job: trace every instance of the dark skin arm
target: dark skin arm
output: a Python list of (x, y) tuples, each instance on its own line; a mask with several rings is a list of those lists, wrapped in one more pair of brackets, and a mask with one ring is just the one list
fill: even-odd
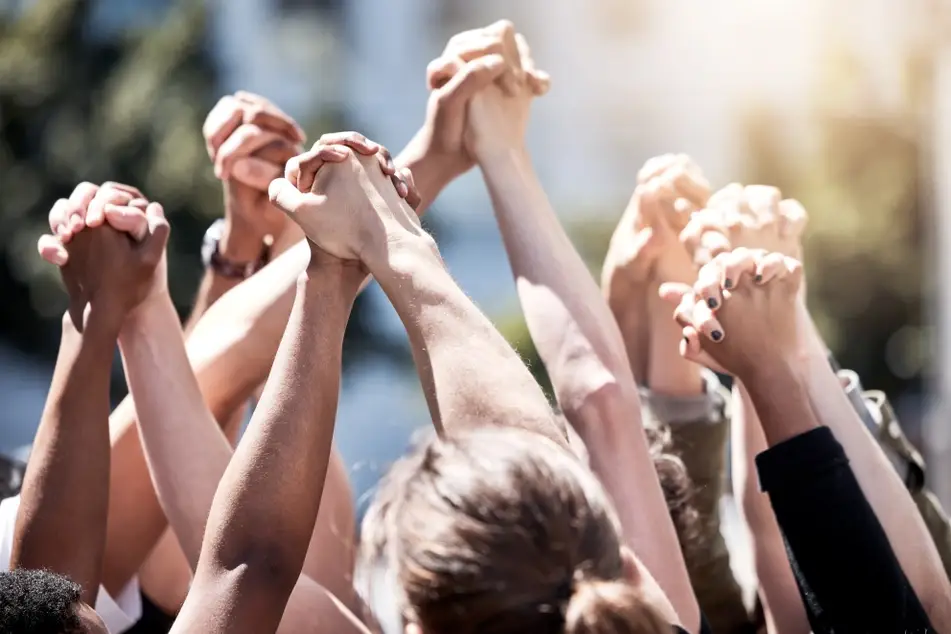
[(109, 461), (109, 380), (118, 330), (113, 317), (91, 313), (84, 327), (81, 314), (77, 325), (70, 316), (64, 318), (61, 345), (50, 389), (22, 490), (11, 564), (14, 568), (49, 569), (73, 579), (83, 587), (83, 602), (94, 605), (100, 583), (108, 503)]
[[(149, 212), (135, 209), (138, 242), (108, 226), (85, 229), (67, 237), (68, 247), (55, 246), (70, 299), (70, 310), (64, 319), (63, 338), (52, 384), (25, 479), (13, 547), (11, 566), (22, 568), (46, 568), (69, 577), (81, 585), (83, 602), (94, 606), (102, 574), (109, 496), (110, 453), (108, 420), (109, 410), (109, 377), (118, 333), (125, 316), (148, 295), (151, 276), (162, 256), (169, 231), (159, 205), (149, 205)], [(86, 216), (87, 206), (61, 199), (51, 214), (51, 228), (57, 229), (56, 209), (66, 221)], [(58, 241), (52, 236), (44, 236), (40, 245), (49, 244)]]
[[(276, 631), (300, 574), (320, 504), (319, 494), (328, 466), (339, 387), (343, 336), (350, 310), (365, 274), (357, 267), (314, 256), (310, 268), (300, 277), (295, 304), (270, 377), (248, 432), (227, 469), (215, 497), (194, 584), (173, 632), (255, 632)], [(327, 631), (360, 631), (355, 619), (346, 614), (328, 593), (315, 605), (310, 605), (311, 618), (323, 623)]]

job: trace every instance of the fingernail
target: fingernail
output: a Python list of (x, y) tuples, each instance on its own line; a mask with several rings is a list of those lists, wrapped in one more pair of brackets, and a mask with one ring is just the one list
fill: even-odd
[(58, 251), (55, 251), (52, 256), (53, 263), (57, 266), (63, 266), (67, 260), (66, 255)]
[(758, 275), (755, 275), (754, 280), (757, 284), (758, 283), (762, 282), (763, 278), (764, 277), (760, 274), (756, 274)]
[(734, 282), (730, 279), (728, 278), (724, 280), (724, 288), (729, 289), (732, 287), (733, 283)]
[(711, 334), (711, 338), (716, 342), (720, 341), (721, 340), (723, 336), (722, 332), (718, 330), (714, 330)]
[(707, 299), (707, 303), (710, 309), (717, 309), (718, 304), (717, 300), (712, 297)]

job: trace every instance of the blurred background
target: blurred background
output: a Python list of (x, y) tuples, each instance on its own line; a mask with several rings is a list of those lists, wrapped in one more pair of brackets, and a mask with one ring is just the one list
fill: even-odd
[[(866, 387), (887, 391), (908, 434), (928, 454), (930, 482), (948, 506), (951, 497), (951, 2), (884, 0), (716, 0), (520, 0), (219, 0), (0, 0), (0, 452), (13, 452), (31, 441), (47, 393), (65, 301), (55, 269), (42, 263), (34, 248), (52, 203), (81, 180), (129, 182), (164, 204), (174, 229), (169, 251), (170, 283), (179, 309), (187, 312), (201, 273), (198, 248), (207, 225), (222, 212), (221, 194), (201, 139), (201, 122), (219, 96), (240, 88), (266, 95), (303, 124), (312, 140), (328, 130), (357, 129), (397, 152), (421, 125), (426, 100), (425, 67), (454, 33), (508, 17), (528, 37), (538, 64), (553, 75), (553, 91), (533, 107), (529, 144), (544, 185), (594, 271), (598, 270), (611, 231), (635, 185), (636, 172), (647, 157), (666, 152), (689, 152), (717, 187), (734, 181), (772, 183), (803, 202), (811, 216), (806, 242), (810, 302), (823, 333), (843, 366), (860, 372)], [(359, 301), (347, 336), (346, 372), (336, 434), (361, 498), (428, 417), (399, 321), (379, 292), (372, 287)], [(453, 274), (542, 375), (527, 334), (481, 178), (473, 172), (449, 187), (428, 215)], [(125, 394), (118, 363), (113, 397)]]

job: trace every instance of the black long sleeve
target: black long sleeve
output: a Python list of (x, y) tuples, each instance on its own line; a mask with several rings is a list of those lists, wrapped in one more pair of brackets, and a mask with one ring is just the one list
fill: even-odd
[(787, 550), (814, 634), (898, 634), (935, 632), (897, 560), (882, 526), (864, 495), (849, 465), (843, 449), (828, 428), (821, 427), (778, 444), (757, 456), (756, 462), (762, 489), (768, 493), (779, 525), (786, 541)]

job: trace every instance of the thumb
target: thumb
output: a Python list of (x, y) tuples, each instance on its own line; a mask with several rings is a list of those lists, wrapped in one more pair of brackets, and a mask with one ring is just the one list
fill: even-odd
[(674, 305), (679, 305), (684, 296), (694, 291), (690, 285), (681, 283), (663, 283), (659, 289), (659, 296), (664, 300)]
[(147, 207), (145, 212), (148, 225), (148, 233), (142, 241), (142, 248), (149, 257), (149, 260), (157, 263), (164, 253), (170, 231), (170, 225), (165, 217), (164, 210), (161, 204), (156, 202), (151, 202)]
[(286, 214), (291, 215), (295, 214), (306, 204), (307, 194), (303, 193), (286, 178), (277, 178), (270, 182), (268, 189), (269, 199), (272, 204)]
[(488, 86), (502, 75), (506, 68), (505, 60), (500, 54), (492, 54), (469, 62), (458, 72), (452, 78), (440, 91), (443, 100), (449, 105), (463, 105), (478, 91)]

